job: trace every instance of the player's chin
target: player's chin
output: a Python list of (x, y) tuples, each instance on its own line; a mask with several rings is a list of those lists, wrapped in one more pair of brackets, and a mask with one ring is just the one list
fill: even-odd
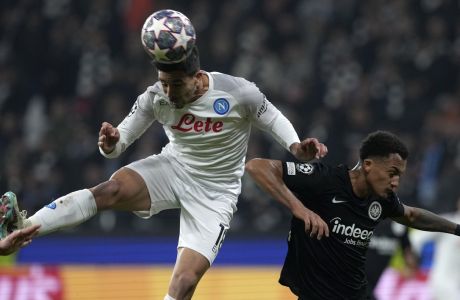
[(170, 102), (174, 105), (175, 108), (182, 108), (184, 107), (184, 103), (183, 103), (179, 101), (171, 100), (170, 98)]
[(393, 190), (386, 190), (384, 194), (384, 197), (389, 198), (393, 197), (395, 193)]

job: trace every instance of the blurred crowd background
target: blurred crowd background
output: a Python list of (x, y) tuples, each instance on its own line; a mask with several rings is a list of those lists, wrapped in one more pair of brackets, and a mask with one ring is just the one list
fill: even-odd
[[(185, 1), (125, 0), (1, 0), (0, 5), (0, 191), (12, 190), (18, 194), (23, 208), (33, 212), (60, 196), (75, 190), (93, 186), (107, 179), (115, 170), (131, 161), (159, 152), (167, 140), (160, 125), (155, 123), (120, 159), (106, 160), (98, 153), (97, 141), (100, 125), (104, 120), (117, 125), (129, 111), (137, 96), (156, 81), (156, 71), (141, 46), (140, 31), (145, 18), (158, 9), (171, 8), (185, 13), (195, 26), (203, 69), (241, 76), (255, 82), (271, 101), (286, 114), (302, 137), (316, 136), (329, 147), (329, 154), (323, 161), (333, 164), (345, 163), (351, 167), (357, 162), (357, 147), (366, 134), (377, 129), (390, 130), (400, 135), (410, 147), (408, 170), (402, 181), (400, 196), (403, 202), (439, 212), (453, 211), (460, 192), (460, 17), (459, 1), (450, 0), (340, 0), (203, 0)], [(246, 177), (230, 236), (273, 236), (286, 234), (289, 216), (286, 209), (257, 189), (252, 181)], [(68, 234), (151, 234), (166, 235), (178, 232), (177, 212), (164, 212), (146, 221), (127, 213), (105, 212), (77, 228), (70, 230)], [(291, 160), (290, 155), (263, 132), (254, 129), (248, 155)]]

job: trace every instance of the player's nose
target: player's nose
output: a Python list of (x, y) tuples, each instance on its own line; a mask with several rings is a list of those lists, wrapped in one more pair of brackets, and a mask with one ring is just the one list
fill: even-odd
[(390, 185), (391, 183), (391, 186), (392, 190), (394, 191), (398, 189), (399, 185), (399, 176), (392, 178)]

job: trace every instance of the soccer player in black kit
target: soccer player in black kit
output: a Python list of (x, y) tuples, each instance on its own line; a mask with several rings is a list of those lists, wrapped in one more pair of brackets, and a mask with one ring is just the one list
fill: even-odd
[(350, 170), (343, 165), (333, 167), (319, 162), (311, 163), (284, 162), (264, 159), (253, 159), (246, 164), (246, 169), (259, 186), (290, 209), (293, 215), (288, 240), (288, 251), (279, 281), (283, 285), (288, 286), (299, 299), (367, 299), (365, 267), (366, 252), (375, 227), (383, 219), (390, 218), (399, 223), (422, 230), (443, 232), (460, 235), (460, 226), (426, 210), (405, 205), (399, 200), (396, 194), (400, 179), (406, 168), (408, 150), (398, 137), (389, 132), (377, 131), (367, 136), (362, 143), (360, 149), (360, 160), (357, 166)]

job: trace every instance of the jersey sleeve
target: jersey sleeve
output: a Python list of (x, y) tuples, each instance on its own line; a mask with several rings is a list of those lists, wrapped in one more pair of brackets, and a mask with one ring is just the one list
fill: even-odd
[(387, 198), (385, 202), (387, 207), (385, 208), (384, 209), (386, 217), (400, 217), (404, 215), (404, 207), (398, 196), (394, 193), (393, 195), (388, 198)]
[(116, 145), (115, 149), (111, 153), (105, 154), (100, 147), (99, 149), (101, 154), (108, 158), (113, 158), (117, 157), (122, 153), (137, 139), (144, 133), (155, 120), (154, 114), (153, 103), (154, 94), (149, 87), (146, 91), (137, 98), (129, 113), (117, 127), (120, 134), (120, 139)]
[(243, 85), (240, 90), (240, 97), (243, 99), (247, 106), (247, 112), (250, 119), (256, 127), (271, 134), (276, 141), (289, 152), (289, 147), (296, 142), (301, 142), (291, 122), (274, 106), (258, 88), (255, 84), (246, 81), (246, 84)]
[(328, 167), (321, 163), (314, 163), (292, 162), (286, 161), (282, 162), (283, 168), (283, 180), (286, 185), (291, 191), (295, 193), (300, 194), (308, 193), (312, 195), (321, 192), (321, 187), (327, 185), (327, 179)]

